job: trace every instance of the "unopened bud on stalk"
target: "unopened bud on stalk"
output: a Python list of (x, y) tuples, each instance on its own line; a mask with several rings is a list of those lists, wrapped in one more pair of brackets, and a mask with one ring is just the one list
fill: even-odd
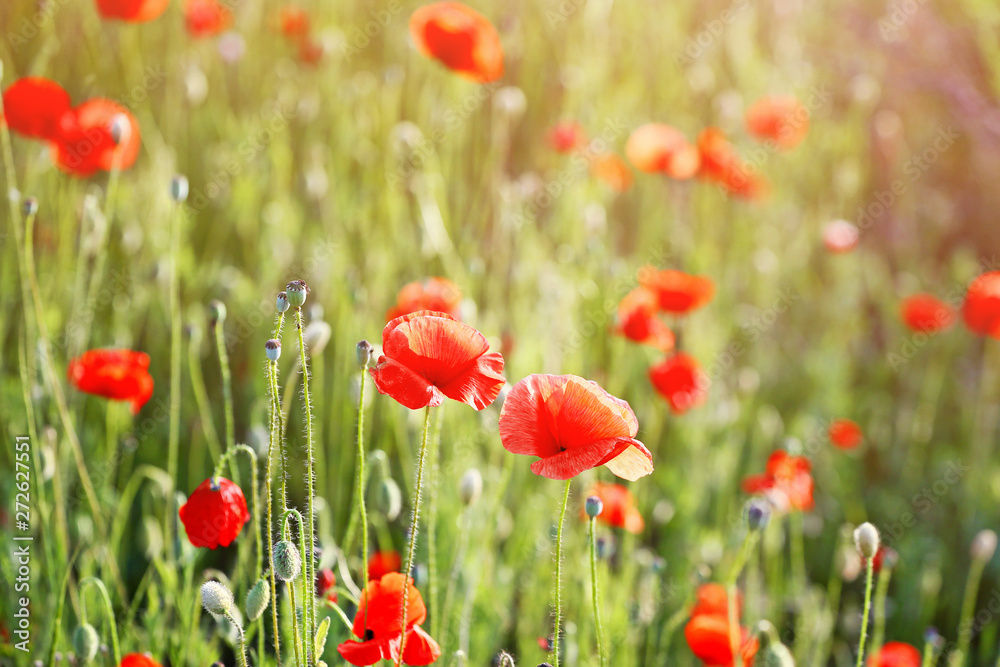
[(462, 476), (459, 489), (462, 502), (467, 506), (475, 504), (481, 496), (483, 487), (483, 481), (481, 473), (475, 468), (469, 468)]
[(22, 203), (22, 209), (23, 213), (26, 217), (30, 217), (36, 215), (38, 210), (38, 200), (34, 197), (26, 197)]
[(388, 521), (393, 521), (400, 515), (402, 508), (402, 498), (400, 489), (397, 483), (391, 478), (386, 478), (380, 483), (378, 494), (378, 502), (379, 508), (385, 516)]
[(757, 625), (760, 647), (754, 658), (753, 667), (795, 667), (794, 659), (788, 648), (782, 644), (773, 625), (767, 621), (762, 621)]
[(763, 530), (768, 525), (771, 514), (771, 506), (767, 501), (759, 498), (755, 498), (748, 501), (744, 508), (744, 518), (747, 528), (751, 531), (756, 531)]
[(212, 325), (224, 323), (227, 313), (225, 304), (219, 300), (212, 300), (209, 304), (209, 314)]
[(184, 176), (179, 174), (172, 177), (170, 185), (170, 197), (177, 203), (182, 203), (186, 201), (189, 193), (189, 184), (188, 179)]
[(597, 495), (592, 495), (587, 498), (585, 502), (585, 510), (587, 515), (591, 518), (595, 518), (601, 514), (603, 510), (603, 501)]
[(224, 585), (217, 581), (207, 581), (201, 585), (201, 598), (203, 607), (209, 612), (218, 616), (224, 616), (228, 615), (234, 602), (233, 595), (231, 591)]
[(300, 308), (305, 302), (309, 289), (306, 283), (301, 280), (293, 280), (286, 285), (286, 293), (288, 301), (291, 307), (296, 308)]
[(330, 325), (323, 321), (316, 320), (309, 323), (305, 328), (303, 332), (303, 336), (306, 348), (310, 350), (312, 356), (317, 356), (322, 352), (332, 335), (332, 329)]
[(261, 617), (263, 613), (268, 606), (270, 599), (270, 587), (269, 582), (265, 579), (261, 577), (254, 585), (247, 594), (246, 603), (246, 609), (247, 615), (250, 621), (254, 621)]
[(973, 559), (978, 561), (987, 562), (992, 559), (997, 547), (997, 535), (993, 530), (985, 529), (978, 532), (974, 538), (971, 545), (970, 552)]
[(374, 350), (373, 346), (367, 340), (363, 340), (357, 343), (356, 349), (358, 364), (363, 368), (367, 368), (371, 361), (373, 356)]
[(82, 664), (86, 665), (96, 657), (100, 641), (99, 637), (95, 629), (89, 623), (84, 623), (77, 627), (73, 636), (73, 646)]
[(298, 550), (293, 543), (287, 540), (282, 540), (274, 545), (273, 556), (273, 565), (275, 573), (279, 578), (286, 582), (295, 580), (298, 576), (301, 570), (302, 560)]
[(110, 131), (112, 139), (117, 146), (121, 144), (127, 138), (130, 131), (130, 126), (128, 118), (125, 114), (118, 114), (111, 120)]
[(268, 360), (272, 362), (277, 362), (280, 357), (281, 351), (281, 344), (279, 340), (275, 339), (270, 339), (265, 344), (265, 350)]
[(879, 534), (875, 526), (867, 521), (855, 529), (853, 535), (855, 544), (858, 550), (866, 560), (872, 559), (878, 551), (879, 545)]
[(287, 311), (290, 306), (287, 296), (286, 292), (283, 291), (278, 293), (276, 301), (277, 309), (278, 313), (283, 313)]

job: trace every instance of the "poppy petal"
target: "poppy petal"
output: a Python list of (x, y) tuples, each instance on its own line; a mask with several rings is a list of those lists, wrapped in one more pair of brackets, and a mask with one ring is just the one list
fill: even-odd
[(57, 139), (60, 118), (71, 109), (71, 102), (69, 94), (55, 82), (41, 77), (25, 77), (14, 82), (3, 94), (4, 119), (12, 130), (28, 137), (49, 140)]
[(419, 626), (414, 626), (407, 636), (405, 647), (403, 651), (403, 663), (407, 665), (417, 667), (431, 664), (441, 656), (441, 649), (437, 642)]
[(375, 664), (384, 659), (391, 659), (390, 647), (391, 635), (381, 638), (362, 642), (352, 641), (347, 641), (338, 645), (337, 649), (342, 658), (349, 663), (358, 667), (365, 667)]
[(498, 353), (489, 353), (476, 358), (472, 366), (449, 382), (440, 386), (440, 391), (449, 398), (468, 404), (477, 410), (481, 410), (493, 403), (500, 392), (506, 381), (502, 374), (504, 366), (503, 357)]
[(374, 367), (368, 369), (380, 394), (389, 395), (407, 408), (414, 410), (429, 406), (436, 407), (443, 403), (444, 396), (438, 388), (431, 384), (423, 377), (397, 361), (382, 356)]
[(607, 438), (567, 449), (553, 456), (546, 457), (532, 463), (531, 468), (532, 472), (540, 476), (551, 479), (564, 480), (571, 478), (584, 471), (600, 465), (602, 460), (615, 448), (620, 440), (616, 438)]
[(651, 453), (641, 442), (632, 440), (627, 447), (604, 465), (617, 476), (630, 481), (634, 481), (653, 472), (653, 466)]

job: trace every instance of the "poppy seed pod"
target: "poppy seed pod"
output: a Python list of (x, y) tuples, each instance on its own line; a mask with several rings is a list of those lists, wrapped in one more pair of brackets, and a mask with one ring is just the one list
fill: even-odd
[(268, 360), (272, 362), (277, 362), (280, 357), (281, 351), (281, 344), (279, 340), (275, 339), (270, 339), (265, 344), (265, 350)]
[(222, 616), (228, 615), (234, 602), (233, 594), (226, 586), (219, 582), (214, 580), (203, 583), (201, 587), (201, 598), (203, 607), (209, 612), (215, 615)]
[(110, 131), (111, 137), (116, 145), (121, 145), (127, 138), (131, 128), (129, 119), (125, 114), (119, 113), (112, 120), (110, 126)]
[(592, 495), (587, 498), (585, 502), (585, 510), (587, 515), (591, 518), (595, 518), (601, 514), (603, 510), (603, 501), (597, 496)]
[(992, 559), (997, 547), (997, 535), (993, 530), (985, 529), (977, 533), (973, 540), (970, 550), (971, 556), (978, 561), (986, 562)]
[(478, 501), (481, 495), (483, 486), (483, 481), (481, 473), (475, 468), (469, 468), (463, 475), (460, 481), (459, 494), (462, 501), (466, 506), (470, 506)]
[(290, 306), (287, 296), (286, 292), (283, 291), (278, 293), (276, 301), (277, 310), (279, 313), (283, 313), (287, 311)]
[(747, 528), (752, 531), (763, 530), (769, 523), (771, 512), (770, 504), (764, 500), (756, 498), (747, 502), (744, 509), (744, 518)]
[(209, 304), (209, 312), (211, 323), (214, 325), (225, 321), (227, 313), (225, 304), (219, 300), (212, 300)]
[(281, 579), (286, 582), (295, 580), (298, 576), (301, 570), (302, 560), (298, 550), (293, 543), (287, 540), (282, 540), (274, 545), (273, 556), (273, 563), (275, 574)]
[(178, 174), (171, 179), (170, 188), (170, 197), (177, 203), (182, 203), (186, 201), (189, 193), (189, 182), (185, 176)]
[(870, 523), (866, 522), (855, 529), (853, 535), (855, 544), (858, 550), (865, 559), (872, 559), (878, 551), (879, 545), (879, 534), (877, 529)]
[(394, 521), (399, 515), (402, 509), (402, 500), (400, 488), (396, 482), (391, 478), (387, 478), (382, 481), (379, 487), (378, 496), (378, 506), (389, 522)]
[(296, 308), (300, 308), (305, 302), (309, 290), (307, 284), (301, 280), (293, 280), (286, 285), (286, 296), (291, 307)]
[(99, 637), (95, 629), (89, 623), (84, 623), (77, 627), (73, 636), (73, 645), (80, 662), (85, 665), (94, 659), (97, 653), (100, 642)]
[(269, 582), (265, 579), (261, 577), (254, 585), (247, 594), (246, 601), (246, 610), (249, 620), (254, 621), (261, 617), (263, 613), (268, 606), (270, 599), (270, 587)]
[(36, 215), (38, 210), (38, 200), (33, 197), (26, 197), (22, 203), (22, 210), (24, 215), (28, 217)]
[(370, 342), (363, 340), (358, 343), (357, 342), (356, 351), (358, 363), (362, 368), (367, 368), (373, 357), (374, 349)]

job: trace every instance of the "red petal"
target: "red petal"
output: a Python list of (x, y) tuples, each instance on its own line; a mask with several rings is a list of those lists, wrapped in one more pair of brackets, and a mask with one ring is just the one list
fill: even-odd
[(587, 444), (567, 449), (553, 456), (546, 457), (532, 463), (531, 468), (533, 473), (550, 479), (565, 480), (599, 465), (618, 444), (619, 440), (615, 437), (591, 442)]
[(53, 81), (38, 77), (27, 77), (16, 80), (3, 94), (4, 118), (12, 130), (28, 137), (50, 140), (56, 140), (60, 118), (71, 109), (70, 95)]
[(347, 641), (337, 646), (338, 653), (349, 663), (358, 667), (366, 667), (374, 664), (384, 659), (391, 659), (391, 654), (389, 646), (392, 637), (387, 636), (377, 640), (371, 640), (363, 642)]
[(440, 406), (443, 402), (444, 396), (438, 388), (431, 384), (423, 377), (407, 367), (382, 355), (376, 365), (370, 369), (370, 373), (375, 382), (377, 390), (382, 394), (389, 395), (405, 407), (415, 410), (428, 406)]
[(407, 636), (403, 656), (404, 664), (416, 667), (428, 665), (436, 661), (441, 656), (441, 648), (420, 626), (414, 626)]
[(440, 386), (441, 393), (454, 400), (468, 404), (477, 410), (481, 410), (493, 403), (500, 392), (506, 381), (502, 374), (504, 366), (503, 357), (498, 353), (488, 353), (475, 360), (473, 366), (446, 384)]
[(370, 581), (366, 587), (352, 629), (356, 636), (363, 637), (366, 629), (370, 629), (377, 638), (401, 631), (400, 620), (404, 581), (408, 582), (409, 590), (407, 597), (407, 626), (422, 623), (426, 617), (426, 609), (419, 591), (414, 587), (412, 578), (406, 578), (400, 573), (389, 573), (377, 581)]

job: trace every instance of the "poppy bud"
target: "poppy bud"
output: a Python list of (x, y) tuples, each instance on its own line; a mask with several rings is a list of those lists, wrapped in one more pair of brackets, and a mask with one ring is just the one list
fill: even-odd
[(265, 344), (266, 357), (272, 362), (277, 362), (280, 357), (281, 351), (281, 344), (279, 340), (275, 339), (270, 339)]
[(976, 534), (972, 543), (970, 551), (971, 555), (974, 560), (985, 562), (991, 560), (996, 550), (997, 544), (997, 535), (993, 530), (985, 529)]
[(879, 545), (879, 534), (877, 529), (870, 523), (866, 522), (854, 530), (853, 536), (855, 544), (858, 550), (866, 560), (872, 559), (878, 551)]
[(286, 296), (291, 307), (296, 308), (300, 308), (305, 302), (308, 291), (308, 287), (304, 281), (298, 280), (293, 280), (286, 285)]
[(933, 650), (938, 651), (942, 649), (944, 645), (944, 640), (936, 628), (930, 625), (925, 631), (924, 636), (925, 643), (929, 644)]
[(254, 621), (261, 617), (263, 613), (268, 606), (270, 599), (270, 587), (269, 582), (265, 579), (261, 577), (254, 585), (247, 594), (246, 603), (246, 610), (249, 620)]
[(296, 579), (300, 572), (302, 563), (300, 553), (293, 543), (287, 540), (283, 540), (274, 545), (273, 556), (273, 563), (275, 574), (284, 581), (292, 581)]
[(398, 517), (402, 509), (402, 500), (400, 488), (396, 482), (390, 478), (382, 480), (378, 494), (378, 502), (379, 508), (385, 516), (387, 520), (391, 522)]
[(367, 368), (373, 357), (374, 349), (372, 345), (366, 340), (362, 340), (357, 344), (356, 349), (358, 363), (363, 368)]
[(73, 646), (81, 662), (85, 665), (94, 659), (97, 653), (100, 642), (99, 637), (95, 629), (90, 624), (84, 623), (77, 627), (73, 636)]
[(214, 580), (203, 583), (201, 587), (201, 597), (203, 607), (209, 612), (218, 616), (223, 616), (228, 615), (234, 602), (233, 594), (226, 586), (219, 582)]
[(283, 313), (287, 311), (290, 305), (287, 296), (286, 292), (283, 291), (278, 293), (276, 301), (277, 309), (278, 313)]
[(767, 621), (761, 621), (758, 628), (760, 647), (754, 658), (753, 667), (795, 667), (795, 661), (789, 650), (780, 641), (773, 625)]
[(764, 529), (769, 523), (771, 512), (770, 504), (763, 500), (755, 498), (747, 502), (744, 509), (744, 519), (749, 530), (756, 531)]
[(320, 354), (330, 340), (332, 333), (332, 329), (330, 325), (323, 321), (311, 321), (305, 328), (303, 332), (304, 341), (306, 346), (310, 351), (312, 356), (316, 356)]
[(212, 300), (209, 304), (209, 313), (211, 322), (213, 325), (221, 323), (225, 321), (227, 313), (225, 304), (218, 300)]
[(591, 518), (595, 518), (601, 514), (603, 510), (603, 502), (598, 496), (592, 495), (587, 498), (585, 502), (585, 510), (587, 515)]
[(170, 197), (177, 203), (182, 203), (186, 201), (189, 191), (189, 182), (185, 176), (178, 174), (171, 179), (170, 188)]
[(27, 217), (30, 217), (36, 215), (38, 210), (38, 202), (36, 198), (32, 197), (28, 197), (23, 200), (22, 205), (23, 214)]
[(469, 468), (463, 475), (460, 481), (460, 497), (462, 501), (466, 506), (470, 506), (478, 501), (481, 495), (483, 486), (482, 474), (475, 468)]

